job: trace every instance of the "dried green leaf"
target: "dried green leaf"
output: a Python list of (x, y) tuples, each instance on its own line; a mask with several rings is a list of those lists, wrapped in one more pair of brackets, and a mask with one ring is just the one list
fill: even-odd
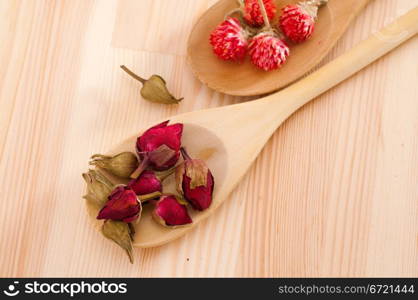
[(117, 244), (124, 250), (125, 250), (128, 256), (131, 263), (134, 261), (132, 244), (133, 240), (133, 233), (131, 229), (131, 225), (127, 223), (119, 221), (106, 220), (102, 227), (102, 232), (105, 237), (113, 241)]

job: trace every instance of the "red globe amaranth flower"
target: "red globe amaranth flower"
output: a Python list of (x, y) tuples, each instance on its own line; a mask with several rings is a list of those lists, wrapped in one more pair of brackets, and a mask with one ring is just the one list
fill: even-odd
[(156, 203), (155, 208), (153, 212), (153, 216), (156, 221), (161, 224), (165, 226), (179, 226), (188, 224), (192, 223), (192, 220), (188, 213), (186, 205), (179, 202), (179, 200), (173, 195), (163, 195)]
[(165, 170), (175, 165), (178, 160), (180, 154), (179, 151), (181, 144), (181, 140), (183, 128), (183, 124), (178, 124), (168, 125), (169, 120), (164, 122), (153, 127), (144, 132), (137, 140), (136, 146), (138, 154), (141, 158), (147, 160), (151, 166), (152, 166), (157, 170)]
[(155, 172), (148, 170), (144, 170), (138, 178), (134, 179), (131, 180), (128, 184), (128, 185), (136, 194), (137, 195), (143, 195), (150, 194), (156, 192), (162, 192), (162, 183), (160, 179), (155, 173)]
[(268, 71), (276, 69), (286, 62), (286, 60), (289, 55), (290, 51), (286, 43), (274, 34), (269, 32), (263, 32), (254, 37), (250, 42), (249, 47), (249, 54), (250, 54), (252, 63), (257, 67), (266, 71)]
[(214, 186), (214, 179), (210, 171), (203, 160), (195, 159), (191, 159), (182, 147), (181, 151), (185, 160), (181, 165), (177, 167), (176, 174), (176, 179), (177, 189), (191, 205), (195, 209), (201, 211), (206, 209), (211, 205)]
[(117, 186), (112, 192), (109, 196), (108, 200), (103, 208), (99, 212), (97, 219), (109, 219), (117, 221), (122, 221), (128, 223), (132, 222), (138, 219), (140, 214), (142, 210), (142, 206), (135, 193), (132, 189), (126, 186)]
[(279, 23), (281, 29), (286, 36), (293, 42), (297, 43), (302, 42), (308, 39), (312, 34), (314, 30), (315, 19), (306, 11), (302, 7), (298, 5), (289, 5), (282, 8), (283, 13), (280, 18)]
[[(244, 17), (244, 18), (249, 25), (258, 27), (264, 25), (264, 21), (261, 10), (259, 5), (258, 0), (245, 0)], [(264, 5), (266, 10), (267, 16), (270, 21), (273, 19), (276, 13), (276, 6), (273, 0), (263, 0)]]
[(282, 14), (279, 20), (279, 26), (284, 34), (294, 43), (299, 43), (304, 41), (311, 37), (313, 33), (318, 10), (318, 7), (328, 2), (325, 0), (309, 0), (293, 5), (288, 5), (282, 8)]
[(236, 61), (242, 60), (245, 56), (248, 44), (247, 39), (247, 35), (245, 31), (242, 27), (238, 19), (230, 17), (224, 21), (216, 27), (210, 36), (210, 43), (216, 56), (224, 60), (232, 60)]

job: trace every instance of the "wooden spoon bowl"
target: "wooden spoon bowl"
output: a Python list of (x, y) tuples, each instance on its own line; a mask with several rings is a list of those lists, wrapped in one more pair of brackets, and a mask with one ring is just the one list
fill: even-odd
[[(184, 123), (184, 127), (182, 139), (182, 144), (187, 146), (188, 153), (194, 158), (199, 158), (205, 161), (210, 169), (215, 179), (214, 197), (210, 208), (206, 210), (204, 214), (193, 210), (189, 210), (190, 215), (194, 223), (198, 223), (207, 213), (216, 209), (222, 202), (218, 194), (220, 190), (223, 190), (223, 183), (225, 182), (226, 170), (228, 170), (228, 162), (227, 153), (223, 142), (212, 132), (201, 126), (191, 123)], [(134, 247), (150, 247), (168, 242), (180, 235), (184, 234), (191, 226), (176, 228), (175, 230), (161, 226), (152, 219), (152, 205), (144, 204), (139, 224), (135, 229)], [(126, 151), (130, 151), (135, 153), (135, 147), (137, 136), (133, 136), (117, 146), (108, 153), (110, 155)], [(174, 176), (170, 176), (164, 182), (164, 193), (177, 193), (175, 186)], [(99, 170), (103, 173), (116, 184), (126, 184), (127, 180), (120, 179), (103, 170)], [(90, 204), (86, 201), (88, 212), (91, 218), (95, 219), (98, 213), (98, 208)], [(104, 222), (95, 220), (95, 226), (98, 230)], [(155, 237), (151, 241), (148, 237)]]
[[(191, 69), (200, 81), (217, 91), (228, 94), (242, 96), (251, 96), (269, 93), (277, 90), (290, 84), (305, 74), (318, 64), (332, 48), (354, 18), (370, 0), (329, 0), (328, 4), (320, 8), (313, 36), (307, 41), (301, 44), (290, 44), (291, 54), (286, 63), (279, 69), (267, 72), (256, 68), (250, 61), (248, 55), (244, 62), (240, 63), (224, 61), (219, 59), (213, 54), (209, 39), (210, 33), (224, 18), (227, 13), (237, 7), (237, 2), (233, 0), (220, 0), (203, 14), (197, 22), (189, 36), (187, 56)], [(278, 10), (277, 15), (281, 13), (280, 8), (288, 4), (301, 2), (297, 0), (276, 1)]]

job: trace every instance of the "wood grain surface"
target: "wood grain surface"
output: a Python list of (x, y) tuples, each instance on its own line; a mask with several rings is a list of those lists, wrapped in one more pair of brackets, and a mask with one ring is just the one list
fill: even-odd
[[(193, 22), (216, 0), (48, 0), (0, 1), (0, 190), (1, 198), (0, 221), (0, 276), (116, 276), (139, 277), (181, 276), (192, 277), (220, 276), (224, 277), (311, 276), (418, 276), (418, 37), (414, 38), (360, 73), (301, 109), (276, 132), (250, 171), (228, 201), (210, 218), (184, 237), (163, 247), (135, 251), (136, 264), (130, 265), (123, 252), (96, 232), (89, 222), (81, 197), (85, 189), (81, 174), (88, 168), (87, 161), (92, 153), (103, 152), (148, 124), (181, 112), (236, 103), (250, 99), (227, 96), (211, 91), (194, 78), (185, 61), (185, 43)], [(362, 12), (324, 62), (332, 60), (378, 29), (417, 5), (418, 0), (375, 0)], [(118, 68), (124, 63), (145, 77), (155, 73), (162, 75), (175, 95), (186, 97), (180, 105), (168, 107), (143, 101), (139, 95), (139, 85)]]

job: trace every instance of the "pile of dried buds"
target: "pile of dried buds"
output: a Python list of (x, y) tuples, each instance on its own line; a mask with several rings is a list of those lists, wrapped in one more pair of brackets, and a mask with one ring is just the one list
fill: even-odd
[[(317, 15), (318, 7), (325, 4), (328, 0), (306, 0), (297, 4), (292, 5), (288, 5), (282, 8), (282, 13), (278, 20), (278, 24), (274, 25), (271, 24), (276, 14), (276, 6), (273, 0), (238, 0), (240, 6), (228, 14), (225, 20), (214, 29), (210, 36), (210, 43), (216, 56), (223, 60), (243, 61), (248, 50), (252, 63), (257, 67), (266, 71), (273, 70), (278, 68), (285, 63), (290, 53), (287, 41), (294, 43), (304, 42), (312, 36)], [(232, 17), (235, 13), (238, 17)]]
[[(214, 186), (214, 179), (211, 172), (204, 161), (191, 158), (181, 144), (183, 125), (178, 123), (170, 125), (166, 121), (149, 129), (137, 138), (136, 147), (137, 155), (130, 152), (124, 152), (114, 156), (92, 155), (90, 164), (104, 170), (117, 177), (131, 179), (126, 185), (121, 184), (115, 185), (98, 170), (90, 170), (82, 176), (86, 180), (88, 192), (84, 197), (98, 212), (97, 219), (103, 220), (102, 233), (108, 238), (112, 240), (126, 251), (131, 262), (133, 262), (132, 247), (134, 232), (134, 224), (139, 221), (142, 211), (142, 204), (149, 203), (154, 206), (152, 214), (154, 219), (157, 223), (170, 228), (187, 225), (193, 222), (188, 211), (188, 206), (199, 211), (203, 211), (211, 205)], [(163, 193), (163, 180), (175, 172), (176, 186), (179, 195)], [(177, 164), (181, 155), (184, 161)]]

